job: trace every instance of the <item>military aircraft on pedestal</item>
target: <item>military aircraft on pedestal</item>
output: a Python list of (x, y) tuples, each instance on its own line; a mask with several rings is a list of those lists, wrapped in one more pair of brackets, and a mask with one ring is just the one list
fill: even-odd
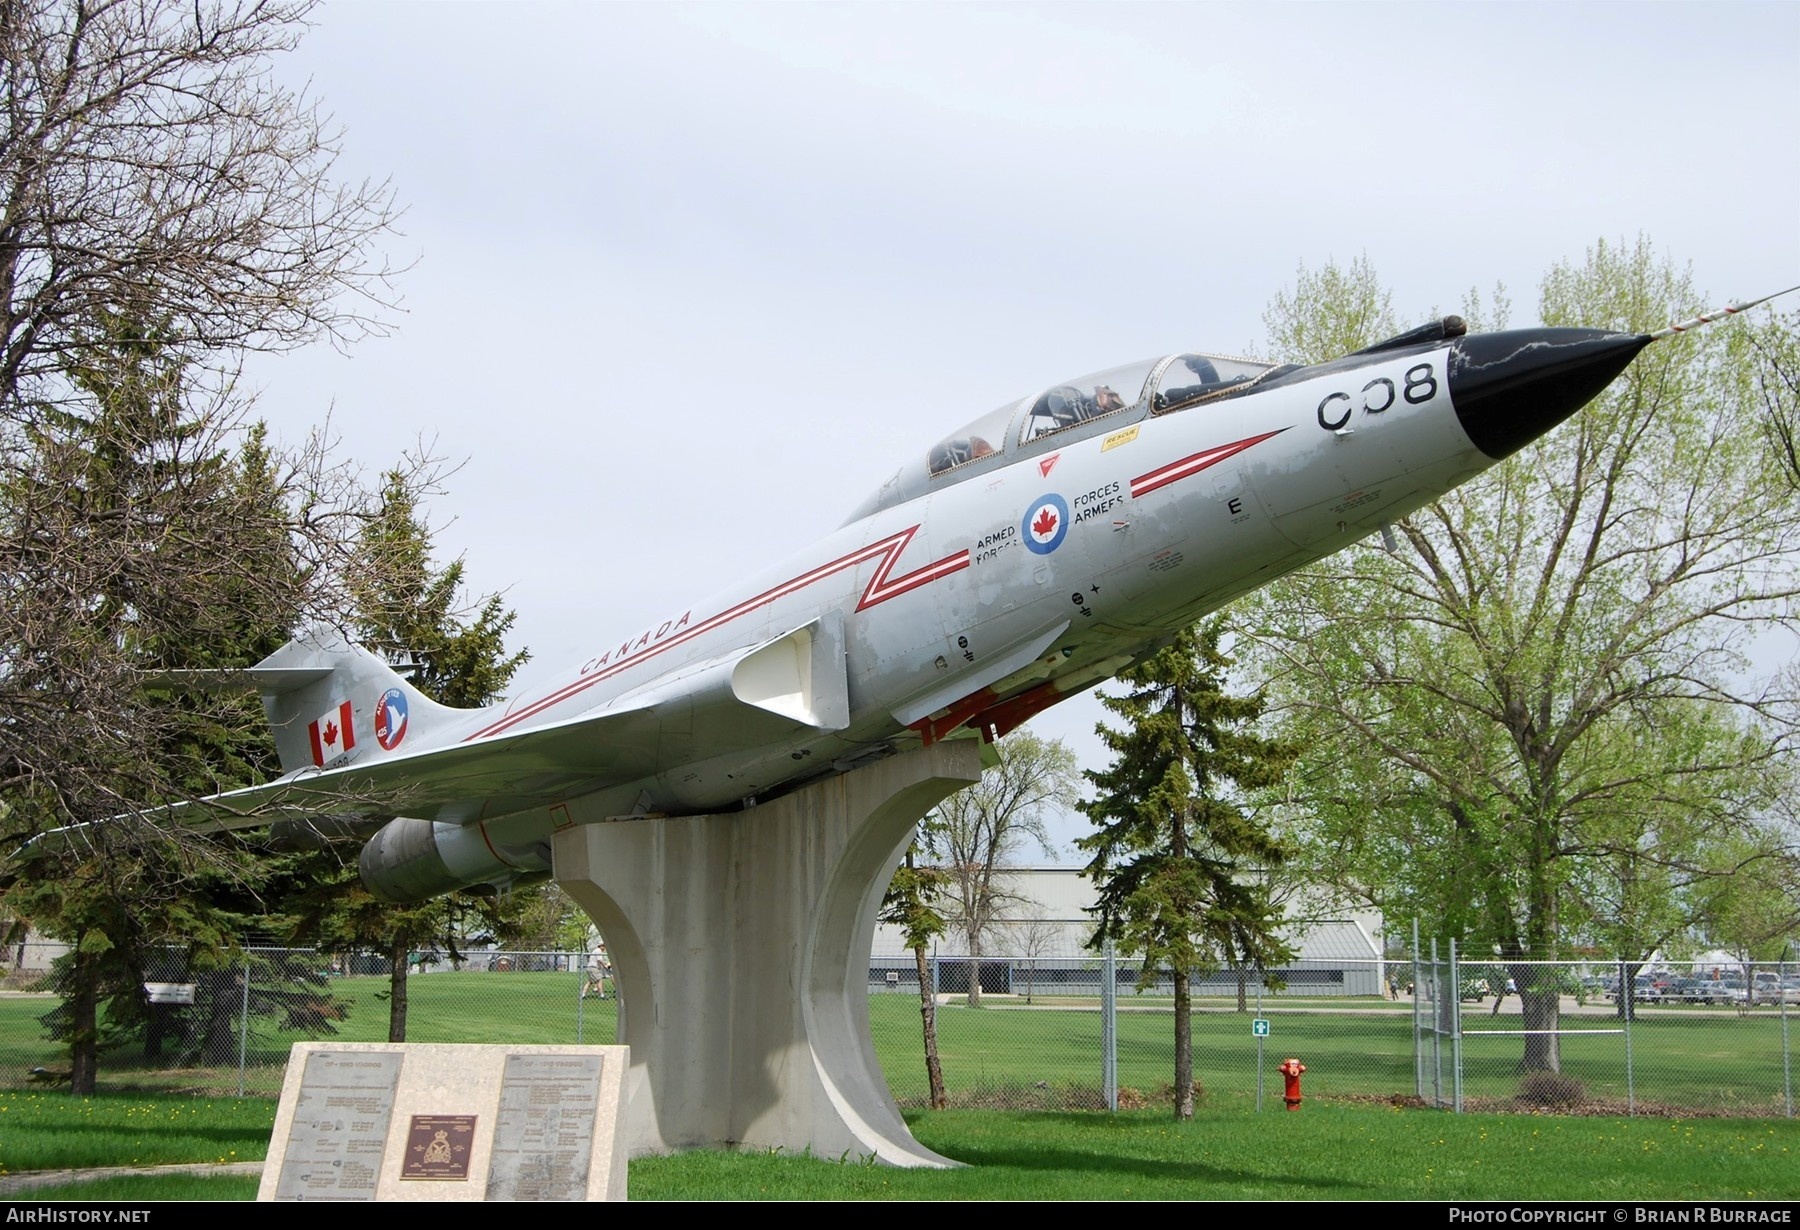
[(271, 783), (145, 813), (199, 830), (256, 827), (369, 834), (359, 865), (368, 889), (388, 901), (414, 901), (457, 889), (499, 889), (550, 874), (550, 836), (567, 825), (649, 816), (725, 813), (897, 752), (951, 738), (998, 738), (1055, 702), (1109, 678), (1201, 616), (1293, 569), (1346, 547), (1470, 479), (1557, 425), (1602, 390), (1654, 339), (1753, 306), (1745, 302), (1650, 335), (1545, 327), (1473, 335), (1450, 316), (1326, 363), (1282, 366), (1197, 352), (1144, 360), (1065, 382), (997, 408), (904, 463), (831, 534), (740, 584), (602, 640), (552, 683), (481, 710), (448, 709), (423, 697), (381, 659), (328, 633), (297, 638), (241, 676), (262, 692), (285, 772)]

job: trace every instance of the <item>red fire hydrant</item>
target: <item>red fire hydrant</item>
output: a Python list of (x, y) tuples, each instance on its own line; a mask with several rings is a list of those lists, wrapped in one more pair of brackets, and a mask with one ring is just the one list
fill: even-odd
[(1283, 1074), (1285, 1083), (1284, 1101), (1288, 1110), (1293, 1111), (1298, 1109), (1302, 1099), (1300, 1081), (1300, 1076), (1307, 1068), (1296, 1058), (1289, 1057), (1276, 1069)]

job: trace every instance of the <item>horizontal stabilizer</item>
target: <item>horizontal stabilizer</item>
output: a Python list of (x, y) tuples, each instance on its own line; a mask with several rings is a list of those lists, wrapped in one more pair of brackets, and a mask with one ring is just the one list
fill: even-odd
[(296, 667), (260, 667), (225, 669), (177, 669), (158, 671), (147, 676), (145, 682), (152, 684), (166, 684), (211, 692), (244, 692), (255, 691), (268, 695), (281, 695), (328, 677), (333, 669), (328, 666)]

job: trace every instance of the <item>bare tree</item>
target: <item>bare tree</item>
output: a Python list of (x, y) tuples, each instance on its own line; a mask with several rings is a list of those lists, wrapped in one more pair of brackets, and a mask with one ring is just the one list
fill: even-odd
[(1023, 728), (997, 745), (999, 763), (985, 772), (981, 781), (948, 797), (927, 822), (927, 835), (949, 878), (947, 918), (967, 939), (970, 966), (969, 1005), (979, 1006), (982, 941), (994, 921), (1021, 898), (1008, 887), (1007, 871), (1029, 838), (1048, 854), (1053, 848), (1045, 824), (1048, 809), (1055, 806), (1073, 807), (1079, 781), (1073, 752), (1059, 740), (1046, 740)]
[(313, 0), (17, 0), (0, 7), (0, 100), (6, 119), (0, 150), (0, 403), (9, 424), (70, 397), (69, 358), (93, 348), (96, 323), (112, 312), (154, 324), (166, 353), (183, 362), (207, 361), (220, 389), (228, 387), (232, 358), (246, 349), (284, 350), (324, 336), (343, 343), (379, 329), (392, 300), (390, 273), (374, 247), (396, 218), (388, 184), (339, 184), (332, 176), (342, 137), (314, 101), (275, 82), (271, 61), (299, 42)]
[(1055, 953), (1062, 942), (1064, 931), (1062, 924), (1046, 919), (1034, 918), (1023, 918), (1010, 921), (1002, 935), (1002, 946), (1019, 957), (1024, 967), (1025, 979), (1025, 1003), (1030, 1004), (1033, 999), (1038, 963)]

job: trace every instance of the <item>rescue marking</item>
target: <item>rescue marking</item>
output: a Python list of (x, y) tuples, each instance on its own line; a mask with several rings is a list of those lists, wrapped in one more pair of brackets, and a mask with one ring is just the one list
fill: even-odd
[(1109, 434), (1102, 439), (1101, 452), (1105, 452), (1122, 445), (1135, 441), (1138, 437), (1141, 425), (1134, 425), (1128, 428)]
[(400, 689), (392, 688), (387, 690), (377, 703), (374, 722), (374, 732), (378, 743), (383, 750), (392, 751), (400, 744), (406, 733), (408, 722), (408, 706), (404, 695)]

